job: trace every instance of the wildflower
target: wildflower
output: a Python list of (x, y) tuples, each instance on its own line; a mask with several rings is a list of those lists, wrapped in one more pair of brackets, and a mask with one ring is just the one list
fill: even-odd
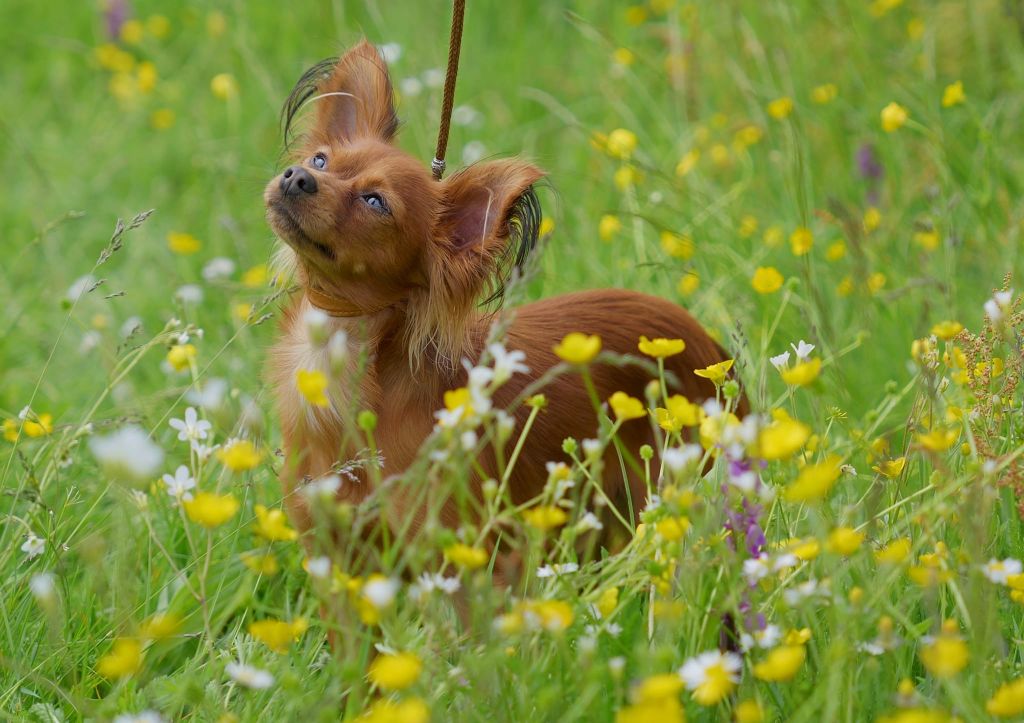
[(823, 462), (806, 465), (799, 473), (797, 479), (783, 490), (785, 499), (794, 502), (816, 502), (826, 495), (838, 479), (840, 474), (840, 458), (836, 455), (829, 455)]
[(852, 555), (861, 545), (865, 537), (864, 533), (856, 531), (855, 529), (848, 527), (837, 527), (830, 532), (827, 542), (827, 549), (832, 552), (845, 556)]
[(923, 665), (934, 676), (938, 678), (951, 678), (961, 671), (968, 663), (969, 653), (966, 643), (958, 633), (955, 622), (947, 621), (943, 624), (941, 633), (934, 638), (927, 641), (919, 651), (919, 656)]
[(180, 255), (190, 255), (199, 251), (201, 247), (201, 242), (191, 234), (183, 232), (171, 232), (167, 234), (168, 248), (173, 252)]
[(493, 360), (493, 381), (495, 385), (501, 385), (508, 381), (515, 373), (529, 373), (529, 368), (523, 363), (526, 358), (525, 352), (518, 350), (507, 350), (502, 343), (495, 343), (488, 346), (488, 350)]
[(564, 337), (560, 343), (554, 347), (555, 354), (564, 361), (579, 365), (587, 364), (595, 358), (601, 349), (601, 338), (596, 335), (588, 335), (577, 332), (572, 332)]
[(836, 85), (832, 83), (828, 83), (814, 87), (812, 90), (811, 97), (813, 102), (817, 104), (822, 105), (829, 103), (837, 97), (838, 89)]
[(995, 293), (992, 299), (985, 302), (984, 307), (985, 313), (993, 324), (1000, 323), (1009, 309), (1013, 293), (1012, 289)]
[(912, 547), (911, 542), (908, 538), (899, 538), (891, 542), (880, 550), (875, 553), (875, 559), (879, 562), (885, 564), (897, 564), (906, 559), (909, 555)]
[(604, 589), (599, 597), (595, 607), (600, 614), (602, 618), (608, 618), (615, 610), (618, 606), (619, 602), (619, 590), (616, 586)]
[(445, 548), (444, 553), (445, 558), (457, 566), (470, 570), (477, 569), (487, 563), (489, 556), (486, 550), (469, 546), (462, 543), (456, 543)]
[(418, 656), (409, 652), (381, 655), (374, 660), (369, 669), (368, 678), (374, 685), (386, 690), (403, 690), (414, 684), (421, 674), (423, 665)]
[(271, 553), (242, 552), (239, 556), (243, 564), (249, 569), (261, 575), (270, 576), (277, 574), (280, 570), (280, 565), (276, 557)]
[(198, 492), (193, 499), (184, 501), (183, 505), (187, 515), (192, 521), (208, 528), (212, 528), (222, 525), (233, 517), (238, 510), (239, 506), (237, 499), (230, 494), (226, 495), (204, 492)]
[(1024, 571), (1024, 567), (1021, 561), (1013, 558), (1008, 558), (1001, 560), (993, 559), (982, 567), (982, 572), (987, 579), (994, 583), (1005, 585), (1009, 584), (1009, 578), (1013, 576), (1019, 575)]
[(359, 609), (361, 618), (364, 624), (372, 625), (379, 622), (381, 613), (392, 605), (399, 589), (399, 582), (380, 574), (375, 574), (370, 576), (360, 590), (359, 601)]
[(897, 478), (902, 472), (906, 463), (906, 456), (884, 461), (879, 464), (872, 467), (874, 471), (888, 478)]
[(682, 156), (676, 167), (675, 172), (677, 176), (682, 177), (686, 175), (696, 166), (700, 156), (700, 151), (696, 149), (691, 149)]
[(256, 534), (270, 541), (288, 541), (295, 540), (298, 535), (297, 531), (288, 527), (284, 511), (280, 509), (269, 509), (260, 503), (253, 507), (257, 518), (254, 530)]
[(264, 690), (270, 688), (275, 682), (274, 676), (270, 672), (239, 662), (232, 661), (226, 664), (225, 671), (234, 682), (244, 687), (255, 690)]
[(694, 374), (700, 377), (710, 379), (716, 386), (721, 385), (734, 363), (734, 359), (729, 359), (718, 363), (710, 365), (702, 369), (694, 370)]
[(249, 626), (249, 632), (253, 637), (262, 642), (274, 652), (282, 654), (287, 652), (292, 643), (297, 640), (308, 628), (308, 624), (305, 619), (300, 617), (292, 621), (288, 621), (269, 619), (252, 622)]
[(761, 294), (770, 294), (779, 290), (782, 286), (784, 282), (784, 278), (780, 272), (774, 267), (757, 267), (751, 280), (751, 284), (754, 290)]
[(609, 154), (615, 158), (626, 160), (630, 158), (637, 145), (637, 137), (633, 132), (626, 129), (619, 128), (610, 132), (607, 138), (606, 146)]
[(689, 690), (693, 691), (693, 697), (699, 704), (707, 706), (714, 705), (728, 696), (735, 688), (740, 679), (740, 672), (742, 668), (742, 659), (734, 653), (712, 650), (700, 654), (686, 661), (678, 672)]
[(531, 526), (543, 532), (545, 532), (564, 525), (567, 520), (567, 515), (565, 511), (558, 507), (547, 505), (541, 505), (524, 511), (523, 514), (524, 521)]
[(767, 106), (767, 111), (770, 116), (777, 120), (783, 120), (791, 114), (793, 109), (793, 100), (787, 96), (770, 101)]
[(139, 670), (142, 664), (142, 647), (138, 640), (127, 638), (117, 638), (114, 642), (111, 651), (97, 662), (97, 672), (104, 677), (113, 680), (130, 676)]
[(211, 91), (215, 97), (221, 100), (227, 100), (232, 98), (237, 95), (238, 90), (237, 83), (233, 76), (227, 73), (221, 73), (216, 75), (211, 79), (210, 86)]
[(633, 690), (631, 696), (636, 702), (652, 702), (670, 698), (676, 698), (685, 684), (678, 674), (667, 673), (651, 676), (644, 679)]
[(165, 723), (165, 719), (157, 712), (152, 710), (144, 710), (137, 713), (122, 713), (113, 718), (113, 723)]
[(150, 115), (150, 125), (155, 130), (166, 130), (170, 128), (174, 125), (176, 118), (174, 111), (168, 108), (163, 108), (153, 111)]
[(45, 551), (46, 539), (38, 537), (33, 533), (29, 533), (26, 538), (20, 549), (25, 553), (28, 560), (31, 560), (39, 556)]
[(746, 700), (739, 703), (734, 710), (734, 715), (735, 723), (763, 723), (765, 716), (763, 709), (756, 700)]
[(668, 231), (662, 231), (659, 238), (661, 247), (666, 254), (672, 257), (685, 260), (692, 257), (695, 249), (693, 241), (688, 237)]
[(640, 181), (640, 175), (634, 167), (629, 165), (623, 165), (617, 169), (613, 175), (613, 181), (616, 187), (621, 191), (625, 191)]
[(357, 719), (362, 723), (427, 723), (430, 717), (429, 709), (422, 699), (414, 697), (396, 701), (385, 699), (378, 700), (372, 704), (366, 713)]
[(963, 86), (963, 82), (959, 80), (946, 86), (943, 93), (941, 104), (943, 108), (947, 108), (964, 103), (966, 98)]
[(132, 482), (139, 482), (152, 479), (163, 463), (164, 453), (141, 428), (130, 424), (109, 435), (92, 437), (89, 442), (90, 450), (106, 473), (113, 477)]
[(676, 287), (677, 292), (684, 297), (692, 294), (700, 287), (700, 277), (695, 271), (688, 271), (679, 280)]
[(986, 703), (986, 711), (992, 715), (1005, 718), (1015, 717), (1024, 713), (1024, 678), (1018, 678), (1001, 686)]
[(646, 412), (643, 402), (620, 391), (614, 393), (608, 400), (609, 405), (613, 411), (617, 420), (623, 422), (644, 417)]
[(671, 339), (661, 338), (649, 339), (645, 336), (641, 336), (638, 346), (639, 350), (643, 353), (654, 358), (664, 358), (678, 354), (684, 351), (686, 347), (685, 341), (681, 339)]
[(181, 617), (174, 613), (157, 613), (144, 622), (140, 627), (139, 635), (143, 638), (153, 640), (159, 640), (169, 638), (177, 634), (181, 627)]
[(621, 67), (627, 67), (633, 64), (635, 60), (635, 56), (629, 49), (619, 47), (612, 54), (612, 59), (615, 64)]
[(908, 119), (909, 115), (906, 109), (897, 103), (891, 101), (881, 112), (881, 124), (884, 131), (891, 133), (899, 129), (905, 124)]
[(164, 474), (161, 478), (169, 495), (176, 500), (192, 500), (191, 489), (195, 488), (196, 482), (187, 466), (180, 465), (173, 476), (170, 474)]
[(209, 430), (213, 427), (209, 421), (199, 419), (196, 409), (192, 407), (188, 407), (185, 412), (183, 419), (172, 418), (169, 422), (170, 427), (178, 431), (177, 439), (180, 441), (194, 441), (207, 439)]
[(921, 446), (930, 451), (937, 452), (947, 451), (956, 441), (959, 436), (959, 432), (953, 429), (946, 429), (938, 427), (927, 433), (915, 435), (915, 439)]
[(790, 386), (805, 386), (813, 382), (820, 374), (822, 363), (820, 358), (816, 358), (811, 360), (799, 362), (792, 367), (780, 371), (783, 381)]
[(241, 472), (253, 469), (259, 464), (262, 454), (251, 441), (243, 439), (229, 440), (217, 453), (217, 459), (232, 472)]
[(137, 68), (137, 87), (141, 93), (150, 93), (156, 85), (158, 80), (158, 74), (155, 65), (150, 62), (141, 62)]
[(933, 326), (931, 332), (940, 339), (947, 341), (952, 339), (960, 333), (964, 328), (962, 324), (957, 321), (951, 320), (947, 320), (938, 323)]
[(672, 395), (666, 399), (666, 408), (655, 408), (655, 417), (660, 427), (665, 430), (676, 433), (680, 432), (683, 427), (697, 426), (704, 420), (704, 411), (699, 405), (692, 403), (685, 397), (681, 395)]
[(793, 678), (806, 659), (806, 648), (802, 645), (783, 645), (772, 650), (763, 661), (753, 666), (753, 673), (756, 678), (770, 682), (784, 682)]
[(791, 250), (794, 256), (803, 256), (810, 252), (814, 243), (813, 233), (810, 229), (801, 226), (795, 229), (790, 236), (790, 242)]
[(320, 407), (328, 407), (329, 401), (326, 392), (328, 380), (323, 371), (307, 369), (297, 369), (296, 374), (296, 385), (299, 391), (309, 404)]
[(805, 445), (811, 434), (811, 428), (801, 422), (788, 418), (776, 421), (762, 429), (758, 437), (758, 444), (759, 456), (766, 460), (782, 460), (787, 459), (797, 452)]
[(647, 723), (655, 720), (661, 723), (681, 723), (685, 720), (683, 709), (677, 697), (666, 697), (651, 701), (639, 701), (628, 705), (616, 711), (615, 723)]

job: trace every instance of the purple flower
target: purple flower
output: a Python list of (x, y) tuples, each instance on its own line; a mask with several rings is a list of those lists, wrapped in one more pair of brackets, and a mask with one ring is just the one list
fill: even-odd
[(874, 147), (870, 143), (865, 143), (858, 148), (857, 153), (857, 164), (860, 175), (864, 178), (873, 181), (880, 180), (884, 174), (884, 169), (877, 157)]
[(104, 18), (107, 34), (110, 39), (115, 41), (119, 39), (121, 29), (127, 17), (129, 9), (128, 4), (128, 0), (109, 0), (109, 3), (104, 13)]

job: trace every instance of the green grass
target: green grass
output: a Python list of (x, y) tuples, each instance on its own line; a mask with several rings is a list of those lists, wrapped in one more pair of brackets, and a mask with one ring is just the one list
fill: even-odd
[[(1022, 479), (1021, 316), (987, 327), (982, 306), (1000, 287), (1021, 288), (1024, 160), (1024, 7), (1016, 1), (656, 3), (633, 25), (622, 2), (469, 2), (457, 101), (478, 111), (473, 125), (453, 127), (449, 168), (473, 141), (489, 156), (528, 155), (550, 174), (542, 202), (555, 225), (523, 296), (535, 298), (580, 288), (622, 285), (682, 302), (729, 347), (755, 411), (786, 410), (816, 434), (801, 456), (768, 464), (762, 478), (777, 494), (760, 515), (772, 556), (788, 539), (818, 540), (821, 554), (752, 588), (743, 580), (743, 541), (736, 552), (722, 538), (723, 509), (738, 509), (739, 491), (722, 496), (725, 465), (673, 481), (699, 501), (685, 511), (668, 502), (646, 516), (649, 531), (667, 515), (686, 514), (692, 527), (680, 542), (649, 536), (561, 580), (530, 577), (508, 594), (494, 589), (485, 573), (460, 573), (474, 624), (468, 633), (440, 593), (418, 605), (407, 586), (421, 571), (433, 571), (452, 533), (434, 528), (414, 545), (344, 543), (335, 560), (347, 575), (393, 574), (405, 580), (396, 601), (373, 626), (360, 623), (357, 606), (302, 570), (303, 546), (253, 536), (254, 506), (281, 507), (279, 433), (262, 374), (281, 301), (264, 279), (244, 284), (243, 273), (268, 261), (275, 242), (263, 219), (261, 189), (281, 165), (278, 109), (301, 71), (362, 37), (403, 48), (391, 71), (397, 83), (445, 63), (449, 17), (442, 3), (229, 3), (218, 7), (224, 30), (214, 38), (206, 2), (132, 3), (138, 19), (166, 15), (170, 32), (119, 47), (158, 70), (153, 90), (117, 97), (95, 51), (107, 41), (98, 4), (12, 1), (0, 7), (0, 173), (5, 180), (0, 198), (0, 416), (15, 437), (23, 407), (52, 416), (52, 432), (0, 444), (0, 715), (11, 720), (99, 720), (151, 708), (170, 720), (332, 720), (357, 716), (385, 695), (365, 680), (375, 644), (417, 653), (424, 672), (394, 699), (421, 699), (436, 721), (609, 720), (638, 697), (636, 684), (717, 646), (722, 616), (748, 605), (784, 631), (808, 629), (807, 658), (791, 681), (767, 683), (753, 675), (766, 651), (750, 652), (736, 693), (705, 707), (686, 691), (650, 701), (665, 721), (679, 700), (690, 720), (728, 720), (741, 701), (758, 701), (767, 720), (870, 721), (909, 705), (982, 721), (996, 688), (1021, 675), (1021, 605), (981, 573), (989, 558), (1022, 557)], [(184, 414), (189, 386), (214, 378), (229, 380), (224, 405), (206, 412), (216, 441), (247, 434), (267, 454), (252, 472), (232, 475), (216, 460), (198, 469), (199, 488), (232, 493), (242, 504), (237, 516), (209, 533), (186, 518), (157, 484), (143, 485), (144, 502), (99, 467), (87, 441), (129, 423), (141, 426), (167, 454), (159, 474), (193, 461), (167, 422)], [(521, 515), (499, 504), (492, 511), (532, 566), (574, 560), (571, 527), (587, 506), (585, 497), (569, 510), (570, 524), (545, 536), (524, 527)], [(180, 631), (148, 646), (135, 674), (112, 681), (97, 671), (117, 636), (135, 637), (143, 621), (162, 610), (182, 617)], [(441, 104), (438, 88), (400, 98), (401, 146), (429, 163)], [(819, 463), (830, 452), (852, 467), (821, 503), (799, 504), (781, 498), (802, 462)], [(563, 632), (502, 631), (491, 624), (523, 599), (562, 601), (573, 621)], [(824, 371), (808, 387), (788, 388), (767, 359), (801, 339), (814, 343)], [(965, 667), (944, 679), (920, 655), (946, 619), (955, 621), (969, 653)], [(311, 627), (280, 655), (247, 634), (253, 620), (301, 618)], [(978, 336), (938, 342), (935, 367), (914, 362), (910, 345), (942, 320), (957, 320)], [(591, 605), (610, 587), (619, 587), (618, 635), (590, 633)], [(263, 692), (232, 685), (224, 665), (240, 659), (273, 673), (276, 683)], [(634, 132), (638, 143), (629, 164), (603, 153), (594, 137), (618, 128)], [(198, 352), (190, 372), (165, 370), (166, 350), (187, 327)], [(839, 524), (859, 528), (867, 539), (849, 558), (826, 550), (828, 533)], [(914, 436), (936, 425), (956, 432), (950, 451), (923, 451)], [(99, 266), (117, 220), (155, 209)], [(787, 280), (774, 294), (755, 293), (750, 280), (759, 266), (775, 266)], [(240, 553), (270, 549), (281, 571), (263, 576), (242, 565)], [(909, 558), (886, 565), (872, 553), (900, 537), (912, 542)], [(663, 231), (692, 239), (692, 257), (672, 258), (658, 241)], [(813, 578), (828, 583), (823, 594), (792, 605), (784, 593)], [(910, 112), (903, 128), (885, 133), (879, 113), (893, 101)], [(890, 627), (901, 644), (875, 657), (859, 649)], [(235, 261), (229, 278), (207, 282), (200, 271), (215, 256)], [(197, 254), (174, 254), (166, 238), (178, 231), (201, 241)], [(86, 273), (104, 282), (71, 305), (66, 291)], [(471, 462), (455, 452), (445, 477), (461, 490)], [(788, 239), (799, 226), (814, 233), (811, 252), (794, 256)], [(230, 73), (238, 91), (225, 101), (211, 93), (211, 78)], [(867, 147), (885, 173), (872, 183), (857, 168)], [(20, 548), (30, 532), (46, 540), (45, 552), (31, 561)], [(931, 560), (949, 574), (938, 585), (915, 582)], [(943, 89), (962, 80), (967, 101), (943, 108)], [(54, 594), (33, 597), (30, 579), (52, 572)], [(794, 104), (788, 118), (772, 118), (767, 104), (786, 95)], [(201, 287), (202, 302), (183, 304), (175, 295), (187, 283)], [(905, 466), (890, 479), (871, 467), (905, 455)], [(1006, 364), (1001, 376), (974, 373), (995, 356)], [(628, 164), (639, 181), (622, 190), (613, 179)], [(955, 365), (954, 345), (968, 352), (970, 380)], [(736, 132), (762, 131), (755, 144), (737, 149)], [(172, 127), (154, 129), (152, 113), (172, 110)], [(607, 214), (622, 224), (608, 240), (598, 230)], [(835, 83), (836, 98), (819, 105), (812, 92)], [(693, 149), (700, 157), (684, 176), (676, 166)], [(323, 621), (318, 613), (327, 598), (342, 611)], [(580, 492), (591, 468), (571, 466)], [(361, 519), (366, 511), (330, 510), (324, 515)], [(136, 317), (142, 328), (125, 340), (121, 328)], [(870, 206), (881, 214), (877, 229), (864, 227)], [(633, 53), (627, 67), (612, 60), (621, 47)], [(700, 286), (679, 290), (679, 280), (693, 273)], [(471, 541), (485, 519), (460, 529)]]

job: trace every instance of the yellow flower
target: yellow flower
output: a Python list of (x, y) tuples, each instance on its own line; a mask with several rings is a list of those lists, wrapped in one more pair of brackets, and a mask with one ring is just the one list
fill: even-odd
[(680, 432), (683, 427), (690, 427), (699, 425), (704, 419), (703, 409), (698, 405), (690, 402), (687, 398), (681, 395), (672, 395), (666, 401), (667, 408), (655, 408), (655, 417), (660, 427), (665, 430), (676, 433)]
[(470, 570), (480, 568), (488, 562), (489, 556), (485, 549), (473, 547), (462, 543), (456, 543), (444, 548), (444, 557), (457, 566)]
[(171, 109), (165, 108), (154, 110), (150, 116), (150, 124), (153, 129), (158, 130), (166, 130), (170, 128), (174, 125), (176, 118), (175, 112)]
[(794, 502), (816, 502), (825, 496), (831, 489), (839, 478), (841, 458), (836, 455), (829, 455), (823, 462), (806, 465), (799, 473), (796, 480), (785, 488), (783, 495), (786, 500)]
[(669, 517), (661, 520), (655, 524), (656, 532), (664, 539), (669, 542), (676, 541), (682, 538), (691, 527), (688, 517), (682, 516), (676, 517)]
[(1001, 686), (986, 703), (986, 710), (989, 714), (1006, 718), (1024, 715), (1024, 678), (1018, 678)]
[(292, 643), (297, 640), (308, 628), (308, 624), (305, 619), (300, 617), (291, 622), (271, 619), (252, 622), (249, 627), (249, 634), (266, 645), (274, 652), (282, 654), (287, 652)]
[(966, 643), (955, 631), (947, 631), (948, 625), (944, 624), (943, 631), (929, 643), (922, 646), (919, 652), (919, 656), (926, 669), (935, 677), (943, 679), (953, 677), (967, 665), (969, 657), (969, 653)]
[(637, 183), (641, 180), (639, 172), (633, 167), (628, 165), (623, 165), (617, 169), (613, 175), (613, 182), (620, 191), (625, 191), (629, 188)]
[(942, 107), (947, 108), (964, 103), (966, 99), (962, 81), (958, 81), (946, 86), (944, 90), (941, 103)]
[(664, 358), (678, 354), (684, 351), (686, 347), (685, 341), (681, 339), (671, 339), (661, 338), (649, 339), (645, 336), (641, 336), (638, 345), (639, 350), (643, 353), (654, 358)]
[(802, 448), (811, 435), (810, 427), (798, 421), (787, 417), (774, 422), (763, 428), (759, 434), (758, 440), (759, 456), (766, 460), (781, 460), (788, 459)]
[(729, 359), (694, 371), (695, 375), (711, 380), (714, 384), (719, 385), (724, 381), (726, 376), (734, 363), (734, 359)]
[(241, 439), (230, 443), (218, 450), (217, 455), (218, 460), (232, 471), (237, 472), (247, 471), (256, 467), (262, 458), (262, 454), (249, 440)]
[(819, 376), (822, 363), (820, 358), (816, 358), (806, 361), (800, 362), (789, 368), (780, 369), (780, 371), (783, 381), (790, 386), (805, 386), (813, 382)]
[(796, 539), (791, 541), (786, 544), (785, 549), (800, 560), (803, 561), (813, 560), (819, 555), (821, 547), (820, 542), (815, 538), (809, 537), (805, 539)]
[(881, 272), (874, 272), (867, 277), (866, 284), (868, 288), (872, 293), (876, 293), (883, 288), (887, 280), (885, 274)]
[(180, 372), (189, 369), (196, 357), (197, 353), (197, 349), (194, 345), (190, 344), (178, 344), (171, 347), (168, 352), (166, 359), (169, 365), (176, 371)]
[(887, 460), (878, 465), (873, 466), (872, 469), (878, 473), (888, 478), (894, 478), (899, 476), (902, 472), (906, 463), (906, 457), (900, 457), (895, 459)]
[(827, 248), (825, 256), (828, 261), (837, 261), (843, 258), (846, 254), (846, 246), (845, 242), (840, 240), (833, 243)]
[(177, 254), (184, 255), (190, 255), (199, 251), (201, 247), (201, 242), (192, 235), (184, 232), (171, 232), (167, 234), (168, 247), (171, 251)]
[(875, 230), (880, 226), (882, 219), (881, 214), (878, 208), (874, 206), (869, 206), (864, 213), (862, 222), (863, 228), (866, 233), (870, 233)]
[(140, 92), (147, 93), (153, 90), (157, 84), (158, 74), (154, 64), (148, 61), (140, 63), (137, 69), (137, 86)]
[(144, 25), (138, 20), (135, 19), (125, 20), (121, 26), (119, 34), (121, 40), (126, 44), (133, 45), (140, 43), (144, 35)]
[(376, 658), (371, 665), (368, 672), (368, 678), (374, 685), (386, 690), (403, 690), (414, 684), (421, 674), (423, 665), (418, 656), (409, 652), (402, 652), (393, 654), (383, 654)]
[(601, 338), (596, 335), (588, 335), (578, 332), (572, 332), (564, 337), (560, 343), (554, 347), (555, 354), (561, 359), (572, 364), (582, 365), (591, 362), (601, 350)]
[(814, 87), (811, 94), (812, 101), (817, 104), (825, 104), (829, 103), (837, 97), (838, 89), (836, 85), (832, 83), (828, 83)]
[(637, 137), (633, 132), (622, 128), (618, 128), (610, 132), (607, 138), (607, 151), (613, 157), (623, 160), (629, 159), (637, 145)]
[(641, 681), (634, 690), (632, 695), (636, 702), (645, 703), (653, 702), (668, 698), (676, 698), (685, 684), (677, 673), (666, 673), (651, 676)]
[(891, 102), (882, 110), (880, 115), (882, 128), (887, 132), (894, 132), (902, 127), (908, 119), (909, 115), (906, 109), (902, 106), (895, 102)]
[(684, 154), (676, 166), (675, 172), (677, 176), (682, 177), (686, 175), (696, 167), (700, 157), (700, 151), (696, 149), (691, 149)]
[(235, 96), (238, 90), (237, 83), (232, 75), (225, 73), (221, 73), (214, 76), (211, 80), (210, 85), (211, 91), (217, 99), (227, 100)]
[(735, 723), (763, 723), (764, 719), (764, 711), (756, 700), (746, 700), (739, 703), (734, 710), (734, 715)]
[(855, 530), (849, 527), (837, 527), (830, 532), (827, 543), (827, 549), (840, 555), (847, 556), (851, 555), (858, 550), (865, 537), (864, 533)]
[(181, 627), (182, 620), (176, 613), (159, 613), (152, 616), (140, 626), (140, 637), (148, 639), (157, 640), (169, 638), (177, 634)]
[(601, 217), (598, 226), (598, 231), (600, 239), (604, 241), (609, 241), (623, 228), (620, 220), (617, 216), (610, 214), (606, 214)]
[(619, 590), (616, 586), (604, 590), (601, 594), (596, 604), (602, 618), (608, 618), (614, 612), (618, 605), (619, 601)]
[(736, 131), (733, 137), (733, 146), (736, 151), (740, 152), (751, 146), (757, 144), (762, 138), (765, 132), (760, 128), (753, 125), (747, 125)]
[(960, 333), (964, 328), (962, 324), (954, 320), (945, 320), (934, 325), (931, 331), (936, 337), (947, 341), (952, 339)]
[(166, 16), (155, 14), (146, 19), (145, 26), (147, 32), (157, 39), (161, 39), (167, 36), (170, 32), (171, 27), (170, 22)]
[(239, 506), (237, 499), (231, 495), (222, 495), (206, 492), (198, 492), (192, 500), (186, 500), (182, 503), (188, 516), (192, 521), (209, 528), (220, 526), (232, 518), (237, 513)]
[(700, 279), (697, 273), (690, 271), (681, 276), (676, 288), (679, 294), (685, 297), (690, 295), (698, 289), (700, 284)]
[(657, 700), (637, 702), (626, 706), (616, 711), (615, 723), (649, 723), (654, 720), (660, 723), (683, 723), (685, 718), (682, 706), (677, 698), (668, 697)]
[(554, 231), (555, 225), (554, 221), (549, 218), (543, 218), (538, 229), (538, 233), (540, 237), (545, 237), (550, 235)]
[(268, 269), (266, 264), (259, 264), (248, 269), (242, 274), (241, 279), (242, 284), (249, 288), (258, 288), (266, 285), (268, 278)]
[(796, 256), (806, 255), (812, 249), (814, 242), (813, 234), (810, 229), (802, 226), (795, 229), (790, 236), (790, 244), (792, 253)]
[(762, 237), (764, 244), (770, 248), (778, 247), (784, 240), (784, 232), (782, 228), (778, 226), (768, 226), (765, 230)]
[(646, 414), (646, 410), (642, 401), (630, 396), (623, 392), (619, 391), (612, 394), (612, 396), (608, 399), (608, 403), (615, 415), (616, 419), (623, 422), (644, 417)]
[(135, 60), (131, 53), (123, 50), (113, 43), (106, 43), (97, 47), (94, 51), (94, 57), (101, 67), (109, 71), (117, 73), (126, 73), (132, 70), (135, 64)]
[(388, 699), (381, 699), (374, 702), (366, 712), (356, 720), (360, 723), (429, 723), (430, 713), (426, 703), (420, 698), (414, 697), (395, 701)]
[(758, 230), (758, 220), (755, 216), (747, 214), (741, 217), (738, 233), (743, 238), (749, 238)]
[(280, 565), (276, 557), (270, 553), (262, 554), (254, 552), (245, 552), (240, 555), (241, 562), (249, 569), (260, 574), (267, 576), (272, 576), (276, 574), (280, 571)]
[(330, 404), (326, 392), (328, 385), (328, 379), (322, 371), (311, 369), (297, 369), (296, 374), (296, 385), (299, 391), (309, 404), (320, 407), (326, 407)]
[(284, 511), (280, 509), (269, 509), (260, 503), (253, 507), (257, 518), (254, 530), (256, 534), (270, 541), (288, 541), (295, 540), (298, 535), (297, 531), (288, 526)]
[(647, 19), (647, 9), (640, 5), (632, 5), (627, 8), (625, 12), (625, 19), (628, 24), (634, 26), (640, 25)]
[(207, 15), (206, 22), (206, 28), (208, 35), (212, 38), (219, 38), (226, 30), (227, 20), (224, 14), (219, 11), (212, 11)]
[(633, 64), (635, 57), (633, 53), (629, 49), (619, 47), (612, 54), (612, 59), (615, 64), (622, 66), (629, 66)]
[(3, 423), (3, 433), (5, 440), (12, 443), (18, 441), (20, 435), (19, 432), (19, 423), (12, 419), (5, 419)]
[(662, 231), (660, 235), (660, 244), (665, 253), (671, 257), (685, 260), (691, 258), (694, 252), (694, 246), (693, 242), (689, 237), (681, 235), (668, 231)]
[(123, 678), (135, 674), (142, 666), (142, 646), (138, 640), (127, 638), (116, 638), (113, 643), (111, 651), (97, 662), (97, 672), (104, 677), (113, 680)]
[(542, 505), (523, 511), (523, 517), (527, 524), (542, 531), (547, 531), (564, 525), (567, 520), (567, 515), (565, 511), (558, 507), (550, 505)]
[(767, 106), (767, 111), (770, 116), (777, 120), (783, 120), (791, 114), (793, 109), (793, 100), (787, 96), (770, 101)]
[(770, 682), (784, 682), (793, 678), (806, 659), (806, 648), (801, 645), (782, 645), (771, 650), (765, 660), (753, 666), (753, 673), (756, 678)]
[(940, 245), (940, 236), (935, 229), (915, 232), (913, 236), (913, 241), (927, 251), (934, 251)]
[(910, 539), (906, 538), (899, 538), (892, 541), (883, 548), (875, 553), (875, 558), (879, 563), (888, 564), (898, 564), (908, 557), (912, 548)]
[(930, 451), (937, 452), (947, 451), (956, 441), (959, 436), (959, 432), (954, 429), (945, 429), (937, 427), (925, 434), (919, 434), (915, 435), (915, 439), (921, 446)]
[(761, 294), (770, 294), (779, 290), (782, 286), (784, 282), (784, 278), (780, 272), (774, 267), (758, 267), (755, 272), (751, 280), (751, 284), (754, 290)]
[[(26, 435), (32, 438), (36, 438), (50, 434), (53, 430), (52, 419), (52, 415), (48, 413), (38, 414), (37, 419), (27, 418), (23, 421), (23, 428)], [(15, 429), (18, 427), (15, 422)]]

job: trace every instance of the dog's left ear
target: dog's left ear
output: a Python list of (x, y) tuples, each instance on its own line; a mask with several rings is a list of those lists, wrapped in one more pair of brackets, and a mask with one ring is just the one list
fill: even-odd
[(395, 111), (393, 90), (386, 64), (376, 48), (364, 39), (339, 59), (332, 72), (317, 88), (317, 93), (321, 96), (317, 102), (317, 131), (331, 139), (342, 139), (350, 142), (361, 137), (368, 137), (390, 142), (398, 129), (398, 119)]

